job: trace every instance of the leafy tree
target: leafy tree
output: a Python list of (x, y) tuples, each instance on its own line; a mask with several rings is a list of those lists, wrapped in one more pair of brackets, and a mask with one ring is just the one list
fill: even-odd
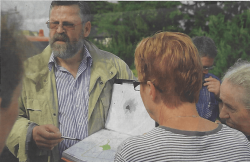
[(197, 30), (193, 30), (193, 33), (197, 35), (204, 35), (209, 37), (213, 39), (217, 47), (218, 54), (215, 60), (216, 66), (211, 72), (219, 77), (222, 77), (227, 69), (231, 66), (240, 58), (246, 60), (250, 60), (250, 48), (249, 44), (250, 38), (250, 11), (246, 9), (243, 13), (236, 15), (230, 19), (226, 20), (226, 15), (223, 14), (213, 15), (209, 17), (209, 22), (208, 26), (210, 31), (205, 31), (201, 29), (201, 28)]
[(182, 18), (181, 13), (177, 7), (182, 4), (180, 2), (176, 2), (148, 1), (144, 2), (138, 1), (131, 1), (129, 2), (120, 2), (114, 6), (112, 13), (99, 14), (95, 14), (93, 23), (97, 28), (99, 34), (105, 33), (107, 37), (113, 38), (112, 40), (107, 46), (100, 44), (102, 43), (96, 44), (101, 48), (116, 54), (126, 62), (129, 66), (133, 66), (134, 58), (134, 51), (138, 42), (144, 37), (152, 35), (158, 31), (182, 31), (179, 22)]
[[(133, 69), (134, 55), (134, 51), (139, 41), (144, 37), (150, 36), (159, 31), (172, 31), (185, 33), (191, 37), (198, 36), (206, 36), (210, 37), (214, 40), (218, 50), (218, 55), (215, 60), (216, 68), (211, 72), (220, 77), (238, 58), (249, 59), (249, 49), (248, 45), (249, 39), (249, 11), (250, 2), (244, 1), (228, 2), (224, 1), (220, 2), (212, 1), (201, 2), (203, 1), (186, 2), (188, 3), (173, 1), (122, 1), (117, 3), (113, 3), (96, 1), (91, 3), (94, 10), (94, 18), (92, 22), (93, 30), (97, 31), (99, 36), (105, 38), (111, 38), (107, 45), (102, 42), (94, 42), (98, 47), (102, 49), (113, 53), (117, 55), (121, 58)], [(93, 41), (94, 41), (94, 38), (89, 38)]]

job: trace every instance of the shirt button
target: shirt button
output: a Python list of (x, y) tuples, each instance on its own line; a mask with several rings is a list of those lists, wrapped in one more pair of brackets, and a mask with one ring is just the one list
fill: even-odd
[(81, 126), (83, 124), (80, 122), (77, 124)]
[(56, 113), (52, 114), (55, 116), (56, 116)]
[(80, 105), (76, 105), (77, 109), (79, 106)]

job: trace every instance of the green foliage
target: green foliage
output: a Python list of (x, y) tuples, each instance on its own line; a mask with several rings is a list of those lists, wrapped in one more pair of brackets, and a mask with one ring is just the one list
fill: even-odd
[(108, 45), (104, 45), (101, 43), (96, 42), (96, 45), (100, 48), (108, 51), (117, 55), (121, 58), (130, 66), (132, 66), (134, 61), (134, 51), (136, 47), (140, 40), (144, 37), (150, 36), (159, 31), (171, 31), (182, 30), (179, 26), (179, 20), (181, 20), (181, 12), (176, 7), (182, 3), (176, 2), (148, 1), (144, 2), (138, 1), (133, 1), (125, 2), (121, 1), (116, 6), (115, 4), (112, 13), (99, 14), (95, 14), (93, 24), (97, 26), (98, 35), (105, 33), (107, 38), (108, 37), (113, 39)]
[[(250, 53), (250, 47), (248, 43), (250, 40), (250, 12), (249, 10), (250, 2), (240, 1), (233, 2), (199, 1), (195, 1), (187, 4), (175, 1), (121, 1), (117, 3), (112, 3), (101, 1), (97, 1), (93, 2), (90, 2), (95, 14), (92, 23), (92, 25), (98, 36), (90, 38), (99, 48), (115, 54), (121, 58), (134, 70), (134, 50), (142, 38), (150, 36), (160, 31), (172, 31), (185, 33), (191, 37), (198, 36), (207, 36), (213, 39), (217, 47), (218, 54), (215, 60), (216, 68), (210, 71), (219, 77), (222, 77), (226, 70), (239, 58), (250, 60), (249, 51)], [(110, 38), (110, 41), (103, 45), (103, 38)]]
[(213, 39), (217, 47), (218, 54), (215, 60), (216, 66), (211, 72), (221, 78), (226, 71), (230, 67), (240, 58), (246, 60), (250, 60), (250, 48), (249, 44), (250, 38), (250, 11), (246, 10), (241, 14), (237, 15), (230, 20), (225, 21), (225, 15), (219, 14), (216, 16), (213, 15), (209, 17), (209, 32), (202, 31), (197, 29), (197, 35), (202, 34), (207, 36)]

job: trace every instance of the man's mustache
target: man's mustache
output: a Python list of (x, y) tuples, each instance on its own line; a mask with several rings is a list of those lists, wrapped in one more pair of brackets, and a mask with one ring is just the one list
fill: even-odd
[(65, 34), (64, 33), (60, 34), (56, 33), (53, 37), (51, 43), (52, 44), (57, 41), (60, 41), (69, 42), (69, 37)]

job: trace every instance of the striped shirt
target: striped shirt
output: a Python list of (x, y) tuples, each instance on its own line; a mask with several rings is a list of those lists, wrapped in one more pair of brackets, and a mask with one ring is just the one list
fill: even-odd
[(122, 143), (119, 147), (115, 156), (115, 162), (123, 162), (128, 161), (128, 162), (169, 161), (203, 161), (201, 162), (208, 161), (250, 161), (250, 145), (247, 139), (244, 134), (223, 124), (219, 124), (217, 128), (211, 131), (206, 132), (186, 131), (179, 130), (161, 126), (155, 128), (151, 131), (144, 135), (129, 138)]
[[(197, 101), (196, 106), (199, 116), (200, 116), (204, 118), (214, 122), (217, 118), (219, 115), (219, 103), (216, 98), (214, 93), (208, 91), (207, 86), (203, 86), (202, 84), (202, 87), (200, 91), (198, 103)], [(206, 74), (205, 74), (204, 78), (209, 78), (211, 76), (216, 79), (220, 81), (220, 79), (214, 75), (210, 73)]]
[[(92, 64), (92, 59), (88, 50), (84, 44), (83, 53), (83, 58), (79, 66), (76, 78), (74, 78), (70, 72), (61, 66), (56, 63), (53, 52), (50, 58), (48, 66), (50, 71), (52, 70), (52, 66), (55, 66), (55, 74), (58, 99), (59, 110), (58, 114), (59, 118), (59, 129), (62, 135), (63, 136), (81, 139), (81, 140), (88, 136), (88, 108), (89, 92), (90, 68)], [(63, 151), (80, 141), (65, 139), (59, 144), (59, 148), (60, 156), (61, 157)]]

